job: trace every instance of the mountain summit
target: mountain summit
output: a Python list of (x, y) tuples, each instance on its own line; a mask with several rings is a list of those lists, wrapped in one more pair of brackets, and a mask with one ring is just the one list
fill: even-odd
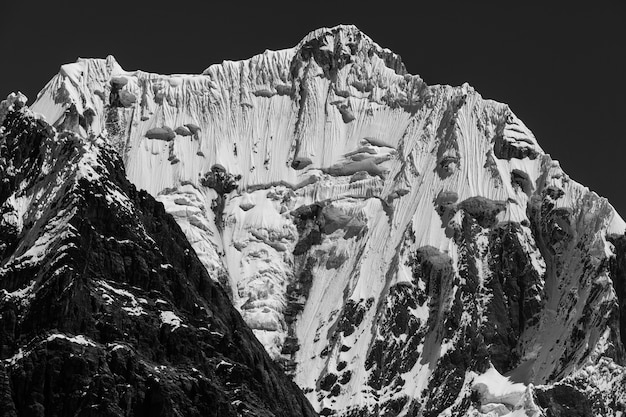
[[(271, 357), (281, 363), (320, 414), (342, 416), (502, 416), (621, 415), (626, 409), (626, 356), (625, 223), (606, 200), (569, 178), (507, 105), (484, 99), (470, 86), (427, 85), (419, 76), (408, 74), (398, 55), (381, 47), (352, 25), (315, 30), (292, 49), (264, 52), (247, 60), (212, 65), (200, 75), (165, 75), (123, 70), (114, 59), (81, 59), (65, 66), (42, 90), (31, 108), (63, 134), (95, 138), (120, 153), (129, 181), (154, 196), (176, 220), (210, 277), (223, 288)], [(18, 208), (15, 223), (27, 231)]]

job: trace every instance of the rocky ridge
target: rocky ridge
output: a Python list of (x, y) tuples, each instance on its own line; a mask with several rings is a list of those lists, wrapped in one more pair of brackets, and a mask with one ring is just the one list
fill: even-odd
[(127, 180), (120, 156), (101, 138), (53, 128), (25, 107), (25, 97), (14, 94), (0, 104), (0, 208), (2, 212), (0, 246), (0, 413), (5, 416), (312, 416), (316, 414), (295, 384), (274, 364), (230, 302), (223, 290), (211, 279), (174, 219), (146, 191), (139, 191)]

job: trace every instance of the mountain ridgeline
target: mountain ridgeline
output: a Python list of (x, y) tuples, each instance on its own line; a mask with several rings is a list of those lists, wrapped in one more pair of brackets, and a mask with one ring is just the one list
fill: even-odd
[(199, 75), (163, 75), (123, 69), (114, 59), (83, 59), (63, 66), (27, 110), (20, 95), (11, 96), (0, 109), (1, 131), (0, 311), (3, 326), (0, 400), (11, 415), (83, 415), (291, 415), (376, 416), (619, 416), (626, 412), (626, 236), (626, 224), (606, 200), (568, 177), (507, 105), (483, 98), (470, 86), (427, 85), (419, 76), (408, 73), (399, 56), (377, 44), (352, 25), (314, 30), (292, 49), (264, 52), (247, 60), (212, 65)]

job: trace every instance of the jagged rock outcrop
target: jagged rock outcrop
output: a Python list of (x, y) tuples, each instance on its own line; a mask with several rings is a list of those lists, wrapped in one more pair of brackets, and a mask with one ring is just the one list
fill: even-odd
[[(398, 55), (378, 45), (352, 25), (313, 31), (292, 49), (262, 53), (247, 60), (212, 65), (200, 75), (171, 76), (124, 71), (113, 58), (81, 60), (64, 66), (41, 93), (33, 108), (57, 126), (104, 137), (122, 156), (130, 181), (154, 195), (177, 220), (210, 275), (223, 284), (238, 309), (271, 355), (281, 361), (321, 414), (342, 416), (503, 415), (519, 410), (529, 416), (566, 414), (575, 403), (597, 415), (618, 415), (624, 407), (624, 392), (610, 383), (624, 380), (622, 255), (619, 242), (612, 246), (607, 236), (624, 234), (626, 224), (607, 201), (569, 178), (507, 105), (484, 99), (470, 86), (429, 86), (418, 76), (408, 74)], [(237, 188), (221, 194), (201, 182), (215, 164), (240, 177)], [(168, 125), (167, 141), (146, 134)], [(119, 101), (125, 91), (139, 100)]]
[(58, 132), (24, 106), (24, 97), (12, 96), (0, 107), (0, 159), (0, 205), (2, 212), (0, 247), (0, 407), (3, 416), (312, 416), (317, 415), (296, 385), (274, 364), (222, 290), (207, 273), (177, 223), (149, 193), (137, 190), (126, 178), (121, 159), (102, 138), (86, 138), (69, 131)]

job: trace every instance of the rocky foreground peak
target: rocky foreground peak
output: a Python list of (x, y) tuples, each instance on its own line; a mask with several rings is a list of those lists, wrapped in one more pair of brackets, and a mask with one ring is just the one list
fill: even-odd
[(127, 181), (119, 155), (102, 138), (82, 137), (70, 131), (57, 131), (25, 107), (24, 96), (14, 95), (0, 105), (1, 130), (0, 135), (0, 212), (0, 321), (0, 408), (3, 416), (242, 416), (314, 416), (312, 408), (293, 382), (274, 364), (230, 302), (223, 290), (211, 279), (174, 219), (146, 191), (139, 191)]
[[(119, 154), (130, 182), (154, 196), (175, 219), (211, 279), (223, 289), (272, 358), (288, 372), (321, 415), (368, 416), (619, 415), (625, 411), (624, 221), (606, 200), (570, 178), (508, 105), (485, 99), (470, 86), (427, 85), (419, 76), (406, 73), (399, 56), (382, 48), (351, 25), (313, 31), (292, 49), (264, 52), (249, 59), (212, 65), (199, 75), (163, 75), (122, 69), (113, 59), (84, 59), (66, 66), (43, 88), (32, 108), (64, 135), (99, 138)], [(20, 199), (13, 207), (31, 207)]]

